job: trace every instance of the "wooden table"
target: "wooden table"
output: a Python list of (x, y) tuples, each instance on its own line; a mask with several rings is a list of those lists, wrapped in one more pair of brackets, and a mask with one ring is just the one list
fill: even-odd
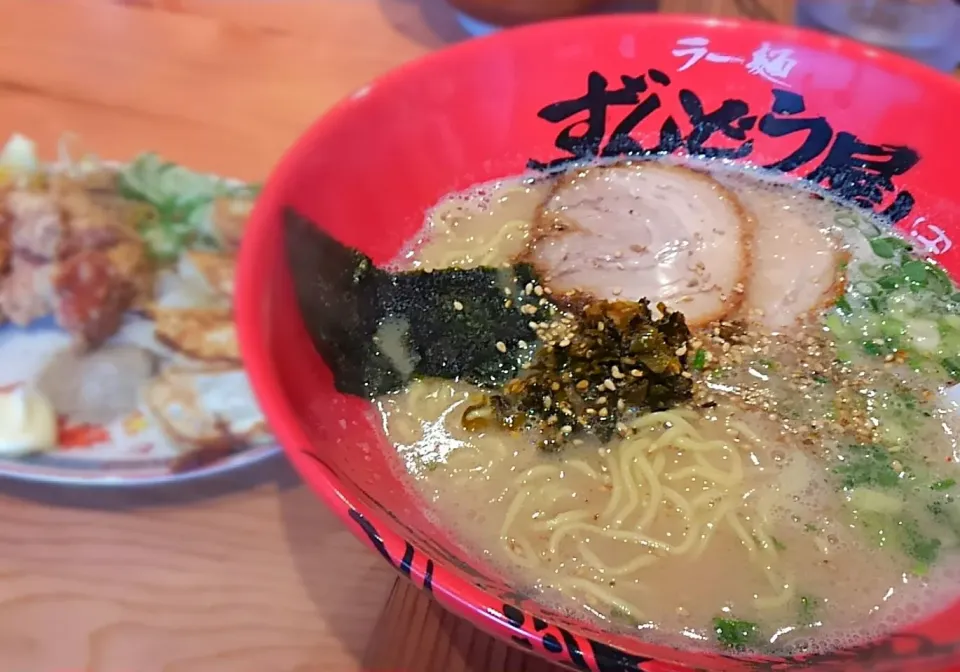
[[(177, 488), (138, 492), (101, 492), (0, 483), (0, 672), (297, 672), (372, 669), (497, 672), (548, 668), (487, 638), (433, 606), (341, 527), (280, 459), (251, 472)], [(36, 138), (49, 156), (60, 133), (71, 129), (102, 156), (123, 159), (151, 148), (197, 168), (250, 179), (262, 178), (280, 153), (313, 118), (346, 93), (393, 66), (463, 37), (441, 0), (0, 0), (0, 120), (4, 134), (17, 130)], [(662, 9), (790, 20), (791, 6), (786, 0), (660, 0)]]

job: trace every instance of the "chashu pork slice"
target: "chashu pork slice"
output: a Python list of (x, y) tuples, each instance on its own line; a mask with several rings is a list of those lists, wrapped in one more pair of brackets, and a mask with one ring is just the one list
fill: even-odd
[(754, 236), (752, 265), (741, 310), (744, 317), (776, 332), (803, 322), (834, 303), (838, 295), (844, 291), (846, 254), (841, 248), (838, 240), (826, 232), (826, 226), (833, 221), (834, 211), (829, 203), (816, 200), (809, 194), (785, 187), (769, 186), (758, 190), (755, 182), (750, 189), (739, 191), (741, 201), (757, 222)]
[(563, 177), (541, 208), (528, 258), (555, 295), (573, 291), (598, 299), (649, 300), (653, 303), (664, 302), (670, 309), (683, 312), (690, 326), (700, 326), (729, 315), (738, 308), (748, 271), (753, 223), (734, 195), (710, 176), (686, 168), (649, 162), (620, 164), (573, 171)]

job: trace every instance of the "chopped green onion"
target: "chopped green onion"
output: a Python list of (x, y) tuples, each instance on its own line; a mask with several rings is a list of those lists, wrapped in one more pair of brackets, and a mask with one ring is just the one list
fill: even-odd
[(925, 287), (928, 283), (928, 279), (929, 275), (927, 266), (924, 262), (917, 260), (910, 260), (903, 264), (902, 268), (903, 277), (912, 284), (922, 287)]
[(713, 621), (714, 629), (718, 643), (727, 648), (738, 651), (742, 651), (748, 647), (757, 645), (761, 638), (757, 624), (749, 621), (730, 618), (716, 617)]
[(898, 251), (902, 250), (911, 249), (910, 244), (900, 238), (892, 236), (884, 236), (871, 239), (870, 244), (871, 248), (876, 255), (880, 257), (889, 259), (894, 257)]
[(842, 295), (836, 299), (835, 305), (843, 314), (848, 316), (853, 314), (853, 310), (848, 300), (845, 295)]
[(816, 618), (816, 613), (821, 605), (820, 600), (814, 597), (808, 596), (801, 596), (800, 600), (799, 617), (800, 625), (805, 626), (811, 626), (815, 624)]

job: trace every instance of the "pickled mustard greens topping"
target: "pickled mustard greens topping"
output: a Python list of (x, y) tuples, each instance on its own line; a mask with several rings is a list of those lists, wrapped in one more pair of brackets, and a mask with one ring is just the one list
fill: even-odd
[(486, 395), (464, 411), (463, 424), (469, 430), (478, 430), (495, 423), (512, 430), (537, 429), (540, 436), (539, 447), (544, 450), (555, 450), (587, 433), (605, 442), (627, 430), (622, 420), (631, 414), (668, 409), (692, 397), (692, 383), (686, 369), (689, 330), (681, 313), (668, 311), (662, 303), (657, 306), (662, 317), (654, 317), (647, 300), (635, 301), (600, 301), (568, 314), (538, 330), (543, 344), (518, 377), (508, 382), (500, 393)]
[(837, 218), (841, 226), (858, 229), (867, 235), (872, 261), (851, 264), (848, 270), (848, 290), (837, 299), (835, 309), (826, 319), (825, 325), (836, 339), (839, 357), (847, 362), (858, 353), (898, 363), (906, 363), (914, 369), (953, 382), (960, 381), (960, 295), (944, 270), (931, 261), (916, 257), (909, 242), (893, 235), (884, 235), (872, 224), (851, 212)]

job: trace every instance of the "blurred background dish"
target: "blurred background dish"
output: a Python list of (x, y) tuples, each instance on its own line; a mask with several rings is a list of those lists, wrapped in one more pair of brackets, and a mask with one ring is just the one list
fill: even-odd
[[(960, 65), (960, 42), (953, 38), (960, 33), (960, 3), (956, 0), (797, 0), (794, 6), (794, 21), (797, 25), (847, 37), (884, 49), (896, 52), (940, 70), (949, 71)], [(618, 11), (627, 12), (650, 11), (649, 3), (605, 0), (447, 0), (456, 11), (459, 24), (470, 36), (482, 36), (503, 27), (510, 27), (527, 23), (599, 12)], [(762, 20), (776, 20), (769, 8), (752, 0), (738, 0), (737, 5), (744, 7), (744, 13)]]
[(599, 9), (606, 4), (606, 0), (450, 0), (450, 4), (458, 10), (458, 19), (462, 27), (471, 35), (482, 35), (501, 27), (512, 26), (531, 22), (584, 14)]
[(945, 72), (954, 69), (960, 60), (960, 43), (957, 39), (960, 26), (960, 4), (953, 0), (797, 0), (794, 19), (798, 25), (846, 36), (888, 50), (897, 52)]

